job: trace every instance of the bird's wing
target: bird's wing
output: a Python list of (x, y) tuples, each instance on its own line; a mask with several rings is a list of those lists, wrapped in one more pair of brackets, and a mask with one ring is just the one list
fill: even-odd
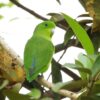
[(38, 73), (41, 73), (45, 71), (46, 70), (47, 70), (49, 64), (52, 58), (52, 56), (54, 52), (54, 47), (52, 43), (52, 42), (40, 37), (36, 37), (32, 38), (27, 42), (24, 53), (24, 62), (26, 70), (28, 70), (30, 75), (33, 76), (31, 75), (35, 76), (36, 74), (36, 77)]

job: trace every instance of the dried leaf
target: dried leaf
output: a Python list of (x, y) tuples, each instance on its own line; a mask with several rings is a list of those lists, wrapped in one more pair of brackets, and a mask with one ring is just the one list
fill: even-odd
[(0, 78), (3, 78), (10, 81), (11, 83), (22, 82), (23, 82), (23, 81), (25, 78), (25, 73), (23, 67), (18, 63), (17, 56), (15, 59), (10, 52), (12, 52), (9, 50), (11, 50), (8, 46), (4, 46), (8, 44), (4, 43), (4, 41), (2, 41), (1, 37), (0, 40)]
[(93, 32), (100, 31), (100, 0), (80, 0), (80, 1), (83, 6), (89, 13), (89, 14), (93, 19), (93, 24), (92, 28)]

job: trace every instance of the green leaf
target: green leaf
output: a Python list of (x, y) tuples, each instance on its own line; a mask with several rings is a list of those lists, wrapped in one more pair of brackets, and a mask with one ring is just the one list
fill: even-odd
[(52, 16), (50, 20), (55, 21), (53, 22), (58, 22), (65, 19), (63, 17), (61, 14), (57, 13), (48, 13), (48, 15)]
[(0, 3), (0, 8), (5, 7), (12, 7), (14, 4), (11, 2), (7, 2), (9, 3)]
[(83, 64), (84, 68), (86, 68), (91, 69), (93, 65), (93, 62), (87, 55), (80, 53), (78, 57), (79, 61)]
[(31, 96), (20, 94), (17, 92), (11, 91), (13, 90), (7, 89), (9, 90), (5, 90), (4, 89), (3, 94), (9, 98), (9, 100), (31, 100), (30, 97)]
[(51, 68), (52, 72), (52, 79), (53, 83), (61, 82), (62, 81), (62, 77), (59, 66), (60, 66), (53, 58), (52, 63), (52, 68), (51, 66), (52, 70)]
[[(99, 72), (100, 74), (100, 55), (99, 55), (93, 65), (92, 72), (92, 77), (93, 79), (96, 78), (98, 77), (96, 77)], [(100, 76), (99, 74), (98, 78), (99, 76)]]
[(0, 19), (3, 19), (5, 17), (1, 15), (0, 14)]
[(79, 20), (78, 22), (86, 31), (90, 29), (90, 28), (91, 27), (86, 25), (90, 23), (91, 25), (93, 21), (92, 19), (82, 19), (84, 20)]
[(57, 13), (49, 13), (47, 14), (51, 16), (50, 20), (56, 23), (56, 25), (59, 25), (62, 29), (67, 30), (69, 26), (68, 23), (67, 24), (64, 18), (61, 14)]
[(9, 81), (7, 80), (3, 80), (3, 82), (4, 83), (0, 84), (0, 90), (1, 90), (6, 87), (9, 83)]
[(16, 84), (12, 86), (12, 91), (17, 92), (19, 92), (22, 86), (22, 83), (16, 83)]
[[(87, 73), (81, 72), (79, 70), (80, 75), (83, 80), (86, 80), (87, 78)], [(84, 68), (83, 64), (79, 61), (77, 60), (75, 60), (75, 64), (80, 67)]]
[(0, 100), (5, 100), (5, 97), (7, 96), (4, 95), (2, 90), (0, 90)]
[(95, 95), (91, 96), (82, 96), (81, 99), (78, 100), (100, 100), (100, 96), (96, 96)]
[(73, 80), (65, 83), (67, 84), (62, 88), (72, 91), (77, 90), (83, 88), (87, 86), (88, 82), (87, 80), (76, 80), (78, 81)]
[(33, 88), (35, 89), (32, 89), (30, 93), (26, 94), (28, 95), (32, 98), (30, 99), (39, 99), (41, 95), (41, 93), (39, 89)]
[(71, 28), (69, 28), (66, 32), (64, 38), (64, 45), (68, 44), (67, 43), (74, 34)]
[(8, 7), (12, 7), (14, 4), (11, 2), (9, 2), (6, 4)]
[(95, 83), (92, 89), (91, 94), (95, 94), (100, 93), (100, 80), (96, 82)]
[(57, 92), (62, 88), (72, 91), (77, 90), (86, 86), (88, 82), (85, 80), (77, 80), (79, 81), (75, 81), (63, 82), (65, 83), (60, 82), (55, 84), (54, 85), (52, 88), (53, 91), (56, 92)]
[(7, 5), (4, 3), (0, 3), (0, 8), (5, 7)]
[[(52, 68), (51, 66), (52, 74), (52, 82), (54, 83), (61, 82), (62, 81), (62, 77), (60, 68), (58, 67), (60, 66), (53, 58), (52, 63)], [(56, 100), (60, 100), (61, 96), (60, 95), (53, 92), (53, 98)]]
[(63, 15), (66, 21), (72, 29), (78, 39), (82, 45), (85, 50), (86, 50), (87, 54), (92, 55), (90, 54), (94, 54), (94, 48), (92, 43), (88, 35), (87, 36), (87, 32), (80, 26), (78, 22), (67, 15), (63, 13), (62, 15)]
[(68, 68), (68, 67), (74, 69), (79, 70), (77, 71), (82, 72), (86, 73), (91, 74), (91, 70), (90, 70), (87, 68), (83, 68), (71, 63), (65, 63), (63, 66), (63, 67)]
[(86, 14), (82, 14), (77, 17), (90, 17), (88, 13), (84, 13)]
[(52, 100), (54, 99), (47, 97), (45, 97), (40, 100)]
[(54, 85), (52, 88), (52, 89), (54, 92), (58, 92), (59, 90), (60, 89), (66, 85), (66, 83), (59, 82), (55, 84)]
[(94, 63), (98, 56), (98, 54), (93, 54), (95, 55), (88, 55), (88, 56), (92, 63)]
[(83, 65), (79, 60), (75, 60), (75, 64), (80, 67), (85, 67)]

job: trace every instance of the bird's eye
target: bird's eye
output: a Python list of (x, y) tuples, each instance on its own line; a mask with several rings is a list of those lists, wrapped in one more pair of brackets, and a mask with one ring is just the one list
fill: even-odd
[(48, 25), (49, 24), (45, 24), (46, 28)]

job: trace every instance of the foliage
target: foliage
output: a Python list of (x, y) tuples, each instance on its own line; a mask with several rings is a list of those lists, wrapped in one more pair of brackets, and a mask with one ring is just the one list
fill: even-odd
[[(34, 100), (38, 99), (45, 100), (60, 100), (67, 97), (74, 100), (99, 100), (100, 98), (100, 55), (99, 51), (100, 41), (100, 14), (99, 10), (100, 6), (99, 7), (100, 1), (98, 0), (79, 0), (79, 1), (85, 9), (85, 10), (89, 12), (89, 14), (83, 14), (78, 16), (77, 18), (85, 17), (81, 20), (77, 21), (78, 20), (72, 18), (68, 15), (62, 12), (61, 14), (58, 13), (54, 13), (50, 12), (51, 13), (47, 14), (51, 16), (50, 20), (54, 22), (55, 22), (56, 26), (64, 30), (65, 32), (63, 43), (56, 45), (55, 46), (55, 54), (63, 50), (64, 51), (62, 56), (60, 56), (58, 61), (56, 61), (53, 57), (51, 64), (51, 73), (52, 81), (51, 83), (43, 78), (39, 77), (32, 81), (33, 82), (28, 82), (25, 77), (25, 73), (23, 68), (23, 64), (19, 64), (19, 63), (18, 59), (12, 56), (3, 45), (0, 40), (0, 98), (1, 100), (5, 100), (6, 95), (10, 100)], [(66, 52), (66, 51), (70, 46), (74, 46), (75, 47), (85, 49), (83, 50), (87, 53), (80, 53), (75, 61), (75, 63), (68, 63), (60, 64), (59, 62), (62, 58), (63, 60), (63, 56)], [(0, 2), (0, 8), (7, 7), (12, 7), (12, 5), (15, 5), (19, 7), (33, 15), (42, 20), (48, 20), (34, 11), (31, 10), (23, 5), (17, 0), (9, 0), (9, 2), (8, 3), (4, 3)], [(67, 74), (68, 75), (73, 79), (70, 81), (63, 82), (63, 79), (62, 72), (64, 72), (67, 78)], [(26, 94), (22, 94), (18, 92), (22, 89), (20, 88), (23, 87), (27, 88), (30, 92)], [(94, 19), (92, 20), (88, 19), (84, 19), (86, 17), (91, 17)], [(77, 70), (79, 74), (78, 75), (73, 71), (71, 70)], [(60, 4), (61, 4), (61, 0), (55, 0)], [(0, 15), (0, 19), (2, 20), (3, 16), (4, 15)], [(89, 23), (94, 23), (90, 25), (92, 26), (88, 26)]]

